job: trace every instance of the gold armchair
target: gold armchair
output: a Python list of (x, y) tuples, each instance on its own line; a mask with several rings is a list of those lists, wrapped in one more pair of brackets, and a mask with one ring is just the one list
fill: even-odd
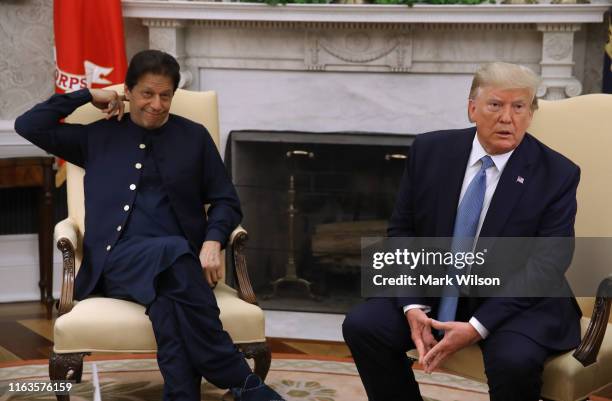
[[(545, 144), (563, 154), (581, 167), (581, 179), (578, 189), (578, 210), (575, 227), (577, 237), (612, 237), (612, 194), (610, 153), (612, 149), (612, 95), (587, 95), (556, 101), (540, 101), (540, 108), (535, 114), (529, 131)], [(582, 342), (575, 351), (556, 356), (547, 361), (544, 368), (541, 397), (547, 400), (562, 401), (574, 401), (586, 399), (588, 395), (612, 382), (612, 320), (610, 316), (612, 277), (603, 277), (596, 298), (578, 298), (584, 316), (581, 321), (582, 333)], [(445, 361), (441, 368), (456, 374), (486, 383), (482, 353), (476, 344), (458, 352)], [(415, 349), (408, 353), (413, 360), (419, 360)], [(580, 269), (576, 263), (570, 268)]]
[[(84, 224), (84, 211), (83, 169), (69, 164), (67, 170), (68, 217), (55, 226), (55, 237), (63, 258), (63, 274), (58, 316), (54, 326), (54, 348), (49, 361), (50, 379), (55, 380), (74, 380), (80, 383), (84, 356), (93, 353), (152, 353), (156, 351), (156, 344), (152, 326), (141, 305), (123, 300), (99, 297), (92, 297), (76, 303), (73, 298), (75, 277), (82, 261)], [(256, 372), (262, 379), (267, 375), (271, 361), (271, 353), (266, 343), (263, 311), (259, 308), (250, 282), (243, 252), (248, 233), (239, 226), (231, 235), (227, 250), (231, 253), (230, 263), (237, 285), (236, 290), (223, 283), (219, 283), (214, 291), (221, 312), (220, 317), (225, 329), (247, 358), (254, 358)], [(173, 99), (171, 112), (201, 123), (207, 127), (215, 142), (219, 147), (219, 131), (217, 98), (215, 92), (193, 92), (178, 89)], [(67, 120), (74, 123), (89, 123), (101, 118), (102, 114), (89, 103), (76, 110)], [(57, 395), (58, 400), (70, 400), (68, 395)], [(123, 85), (109, 87), (122, 93)]]

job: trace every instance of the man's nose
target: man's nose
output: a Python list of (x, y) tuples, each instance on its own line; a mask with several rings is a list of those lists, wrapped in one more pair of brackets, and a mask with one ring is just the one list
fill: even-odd
[(152, 100), (151, 101), (150, 105), (153, 109), (157, 110), (161, 109), (162, 104), (161, 100), (159, 96), (154, 96)]
[(508, 106), (506, 106), (502, 108), (501, 113), (499, 118), (500, 122), (507, 123), (511, 123), (512, 119), (512, 108)]

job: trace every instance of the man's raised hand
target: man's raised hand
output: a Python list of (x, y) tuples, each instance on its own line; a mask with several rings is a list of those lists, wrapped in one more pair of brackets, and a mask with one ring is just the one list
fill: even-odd
[(125, 107), (124, 102), (125, 98), (124, 95), (119, 95), (116, 91), (101, 89), (89, 89), (92, 99), (91, 103), (96, 107), (106, 114), (105, 118), (108, 119), (114, 116), (117, 116), (118, 120), (121, 120), (124, 114)]

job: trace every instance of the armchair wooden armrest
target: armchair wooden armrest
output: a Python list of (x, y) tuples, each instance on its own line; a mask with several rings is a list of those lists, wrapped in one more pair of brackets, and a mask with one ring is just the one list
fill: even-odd
[(248, 235), (246, 230), (242, 226), (238, 226), (230, 235), (228, 250), (231, 252), (231, 263), (235, 281), (237, 286), (238, 296), (245, 301), (252, 304), (257, 305), (257, 300), (250, 281), (244, 253), (245, 244), (248, 239)]
[[(55, 236), (57, 247), (62, 253), (63, 263), (63, 271), (61, 293), (59, 301), (58, 316), (68, 312), (73, 308), (74, 294), (74, 283), (76, 274), (75, 263), (75, 255), (78, 245), (78, 226), (69, 218), (58, 223), (55, 228)], [(249, 279), (244, 250), (248, 235), (245, 229), (239, 226), (231, 233), (229, 244), (229, 250), (231, 253), (231, 261), (232, 269), (237, 285), (238, 294), (240, 298), (249, 303), (257, 305), (257, 301)]]
[(58, 311), (58, 317), (70, 311), (73, 306), (75, 272), (75, 255), (78, 245), (78, 228), (76, 223), (70, 218), (66, 218), (58, 223), (55, 227), (54, 236), (56, 241), (57, 247), (62, 253), (63, 265), (63, 270), (61, 290)]
[(593, 311), (592, 317), (584, 337), (580, 344), (572, 355), (584, 366), (588, 366), (596, 362), (599, 351), (608, 325), (612, 299), (612, 275), (603, 280), (599, 285)]

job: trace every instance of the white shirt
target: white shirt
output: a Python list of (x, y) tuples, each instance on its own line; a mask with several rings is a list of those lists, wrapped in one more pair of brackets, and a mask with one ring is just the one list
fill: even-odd
[[(474, 243), (477, 241), (492, 198), (499, 181), (501, 175), (508, 161), (514, 150), (512, 150), (506, 153), (497, 155), (489, 155), (495, 165), (486, 170), (486, 187), (483, 204), (477, 228), (476, 237)], [(479, 142), (477, 134), (475, 136), (472, 145), (471, 152), (467, 164), (458, 204), (459, 205), (470, 183), (480, 169), (482, 163), (480, 159), (488, 154)], [(488, 329), (481, 324), (475, 317), (471, 317), (469, 322), (484, 340), (489, 334)], [(411, 309), (420, 308), (426, 313), (432, 311), (429, 306), (417, 304), (403, 306), (404, 313)]]

